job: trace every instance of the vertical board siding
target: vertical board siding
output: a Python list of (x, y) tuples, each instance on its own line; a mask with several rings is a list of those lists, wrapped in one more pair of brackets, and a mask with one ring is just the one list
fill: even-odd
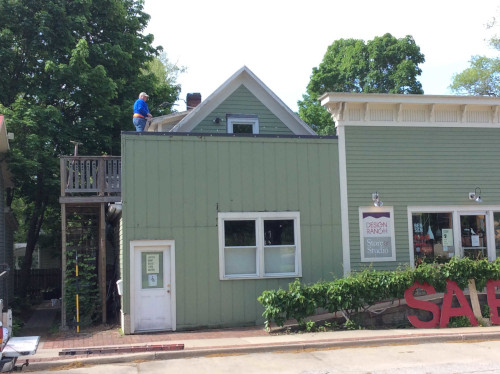
[[(305, 138), (196, 137), (190, 136), (150, 136), (124, 135), (122, 152), (124, 156), (123, 173), (124, 276), (129, 278), (129, 241), (142, 239), (175, 240), (176, 252), (176, 312), (178, 329), (242, 325), (252, 325), (263, 322), (261, 305), (256, 301), (264, 289), (286, 288), (293, 278), (275, 279), (219, 280), (218, 212), (283, 211), (301, 211), (302, 280), (306, 283), (343, 276), (341, 241), (337, 139)], [(130, 295), (124, 296), (124, 313), (130, 313)]]
[[(393, 269), (402, 264), (409, 264), (410, 255), (409, 246), (407, 206), (433, 206), (437, 205), (466, 206), (475, 204), (468, 200), (468, 192), (479, 186), (482, 191), (483, 203), (493, 205), (500, 202), (500, 140), (500, 130), (492, 128), (436, 128), (347, 126), (345, 130), (346, 138), (346, 148), (351, 260), (352, 270), (358, 270), (368, 265), (360, 262), (359, 207), (372, 207), (371, 194), (378, 191), (385, 207), (394, 206), (396, 253), (396, 262), (380, 262), (371, 264), (376, 269)], [(481, 206), (476, 205), (480, 211)]]
[[(195, 127), (191, 132), (200, 133), (227, 133), (226, 114), (236, 114), (257, 115), (259, 120), (259, 134), (286, 134), (291, 135), (294, 133), (277, 117), (254, 95), (243, 85), (238, 88), (212, 112)], [(218, 117), (222, 120), (219, 124), (214, 123), (214, 119)]]

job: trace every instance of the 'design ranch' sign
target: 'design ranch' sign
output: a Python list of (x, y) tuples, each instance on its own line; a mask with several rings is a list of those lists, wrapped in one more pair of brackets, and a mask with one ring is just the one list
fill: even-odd
[[(428, 295), (436, 293), (435, 289), (427, 283), (421, 284), (415, 281), (414, 285), (405, 291), (405, 301), (409, 307), (427, 311), (433, 314), (433, 318), (429, 321), (421, 321), (416, 315), (409, 315), (408, 319), (413, 326), (419, 328), (433, 328), (438, 326), (446, 328), (451, 317), (462, 316), (467, 316), (472, 326), (477, 326), (478, 322), (463, 292), (458, 286), (456, 282), (448, 280), (441, 310), (438, 305), (430, 301), (419, 300), (415, 298), (414, 293), (415, 289), (423, 289)], [(487, 282), (487, 300), (490, 311), (490, 318), (492, 324), (500, 325), (500, 318), (498, 312), (498, 308), (500, 308), (500, 299), (496, 299), (496, 287), (500, 287), (500, 280), (491, 280)], [(458, 307), (452, 307), (452, 303), (454, 294), (460, 306)]]

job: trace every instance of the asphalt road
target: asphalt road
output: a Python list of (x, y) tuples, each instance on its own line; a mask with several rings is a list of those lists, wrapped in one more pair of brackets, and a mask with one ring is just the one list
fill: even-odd
[(64, 368), (64, 373), (77, 374), (118, 374), (157, 373), (168, 374), (172, 373), (193, 374), (239, 374), (272, 373), (307, 374), (387, 374), (430, 373), (434, 374), (463, 373), (494, 374), (500, 373), (500, 341), (477, 341), (446, 343), (412, 344), (308, 350), (237, 355), (217, 355), (197, 358), (142, 362), (74, 368), (77, 364)]

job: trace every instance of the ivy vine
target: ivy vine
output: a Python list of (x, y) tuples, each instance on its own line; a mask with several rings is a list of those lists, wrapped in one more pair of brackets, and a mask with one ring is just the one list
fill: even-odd
[(66, 316), (68, 324), (76, 326), (76, 296), (78, 293), (79, 307), (79, 326), (82, 327), (88, 326), (98, 321), (100, 314), (100, 302), (99, 291), (96, 268), (96, 257), (94, 253), (84, 252), (78, 253), (78, 280), (76, 276), (76, 257), (77, 251), (75, 249), (67, 251), (66, 288)]
[(424, 263), (415, 268), (406, 268), (394, 271), (377, 271), (370, 268), (330, 282), (321, 281), (310, 285), (303, 284), (298, 280), (291, 282), (288, 289), (266, 290), (257, 299), (264, 307), (265, 326), (269, 330), (270, 323), (274, 322), (277, 326), (282, 326), (287, 319), (296, 319), (299, 325), (305, 325), (305, 319), (315, 314), (318, 308), (326, 310), (330, 313), (343, 312), (347, 318), (356, 313), (362, 308), (383, 300), (403, 298), (405, 290), (413, 285), (415, 281), (422, 284), (426, 282), (433, 286), (437, 292), (445, 292), (447, 280), (455, 281), (462, 290), (468, 286), (469, 279), (474, 279), (478, 289), (484, 289), (487, 280), (500, 280), (500, 258), (491, 263), (487, 259), (475, 260), (467, 258), (454, 258), (443, 264), (430, 264)]

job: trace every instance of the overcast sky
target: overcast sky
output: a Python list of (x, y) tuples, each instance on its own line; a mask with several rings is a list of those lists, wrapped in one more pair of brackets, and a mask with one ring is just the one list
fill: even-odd
[[(319, 65), (329, 45), (338, 39), (355, 38), (367, 41), (389, 32), (398, 39), (411, 34), (425, 56), (426, 62), (421, 65), (423, 72), (420, 78), (425, 94), (448, 95), (453, 74), (467, 68), (470, 57), (477, 54), (492, 56), (496, 54), (485, 41), (495, 32), (500, 35), (500, 27), (487, 30), (486, 25), (495, 16), (500, 17), (500, 2), (496, 0), (421, 0), (417, 2), (401, 0), (361, 0), (357, 1), (321, 0), (306, 1), (290, 0), (256, 0), (243, 2), (238, 0), (145, 0), (145, 11), (152, 17), (146, 32), (155, 36), (154, 45), (162, 45), (170, 61), (187, 68), (178, 80), (182, 87), (181, 98), (185, 99), (187, 92), (200, 92), (204, 100), (244, 64), (249, 68), (295, 112), (308, 83), (313, 67)], [(176, 108), (179, 112), (185, 110), (185, 102), (180, 102)]]

